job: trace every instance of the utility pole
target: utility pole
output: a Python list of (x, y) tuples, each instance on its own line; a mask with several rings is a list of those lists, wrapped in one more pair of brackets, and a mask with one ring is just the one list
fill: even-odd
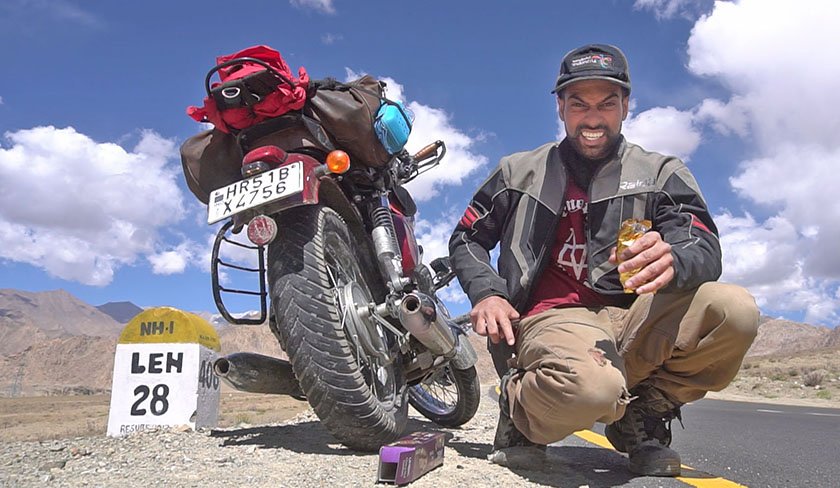
[(22, 382), (25, 370), (26, 363), (24, 359), (19, 366), (14, 378), (13, 383), (10, 390), (10, 397), (14, 398), (20, 395), (22, 388)]

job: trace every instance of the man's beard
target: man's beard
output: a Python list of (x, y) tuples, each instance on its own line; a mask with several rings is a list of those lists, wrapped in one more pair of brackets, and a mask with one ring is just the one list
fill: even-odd
[[(600, 162), (614, 155), (617, 146), (621, 137), (620, 130), (614, 133), (604, 126), (599, 126), (595, 128), (585, 127), (579, 127), (574, 136), (568, 138), (571, 145), (578, 157), (584, 160), (595, 162)], [(585, 146), (581, 143), (582, 133), (583, 130), (592, 131), (603, 131), (607, 141), (597, 153), (592, 153), (592, 149)]]

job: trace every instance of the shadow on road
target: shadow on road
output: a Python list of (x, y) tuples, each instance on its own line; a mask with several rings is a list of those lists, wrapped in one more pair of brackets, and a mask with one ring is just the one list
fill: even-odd
[[(550, 446), (547, 450), (547, 458), (545, 463), (534, 469), (511, 469), (510, 471), (534, 483), (552, 487), (585, 486), (592, 488), (605, 488), (623, 485), (636, 477), (626, 469), (626, 459), (618, 453), (598, 448), (567, 446)], [(468, 442), (448, 441), (447, 447), (454, 449), (462, 456), (486, 460), (492, 449), (489, 444)]]
[[(223, 439), (221, 447), (232, 446), (255, 446), (266, 449), (286, 449), (297, 453), (348, 456), (368, 455), (372, 453), (353, 450), (342, 445), (329, 433), (319, 421), (310, 421), (296, 424), (252, 427), (226, 430), (213, 430), (210, 436)], [(428, 421), (409, 419), (405, 432), (434, 431), (442, 431), (436, 425)], [(448, 441), (453, 437), (451, 433), (445, 432)]]

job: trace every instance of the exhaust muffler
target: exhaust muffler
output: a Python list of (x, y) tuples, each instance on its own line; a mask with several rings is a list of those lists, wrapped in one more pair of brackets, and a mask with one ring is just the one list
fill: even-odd
[(451, 358), (455, 354), (457, 341), (443, 314), (439, 313), (437, 306), (433, 299), (426, 294), (416, 292), (405, 295), (399, 308), (399, 320), (412, 335), (435, 355)]
[(214, 372), (228, 384), (237, 390), (254, 393), (277, 394), (285, 394), (300, 399), (305, 398), (289, 362), (281, 359), (253, 353), (241, 352), (219, 358), (213, 364)]

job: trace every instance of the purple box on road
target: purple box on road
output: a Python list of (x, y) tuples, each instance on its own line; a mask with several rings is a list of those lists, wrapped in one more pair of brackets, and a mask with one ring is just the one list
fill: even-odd
[(444, 460), (444, 448), (445, 434), (438, 432), (416, 432), (380, 448), (380, 456), (378, 472), (378, 481), (400, 485), (408, 484), (438, 466), (442, 465)]

